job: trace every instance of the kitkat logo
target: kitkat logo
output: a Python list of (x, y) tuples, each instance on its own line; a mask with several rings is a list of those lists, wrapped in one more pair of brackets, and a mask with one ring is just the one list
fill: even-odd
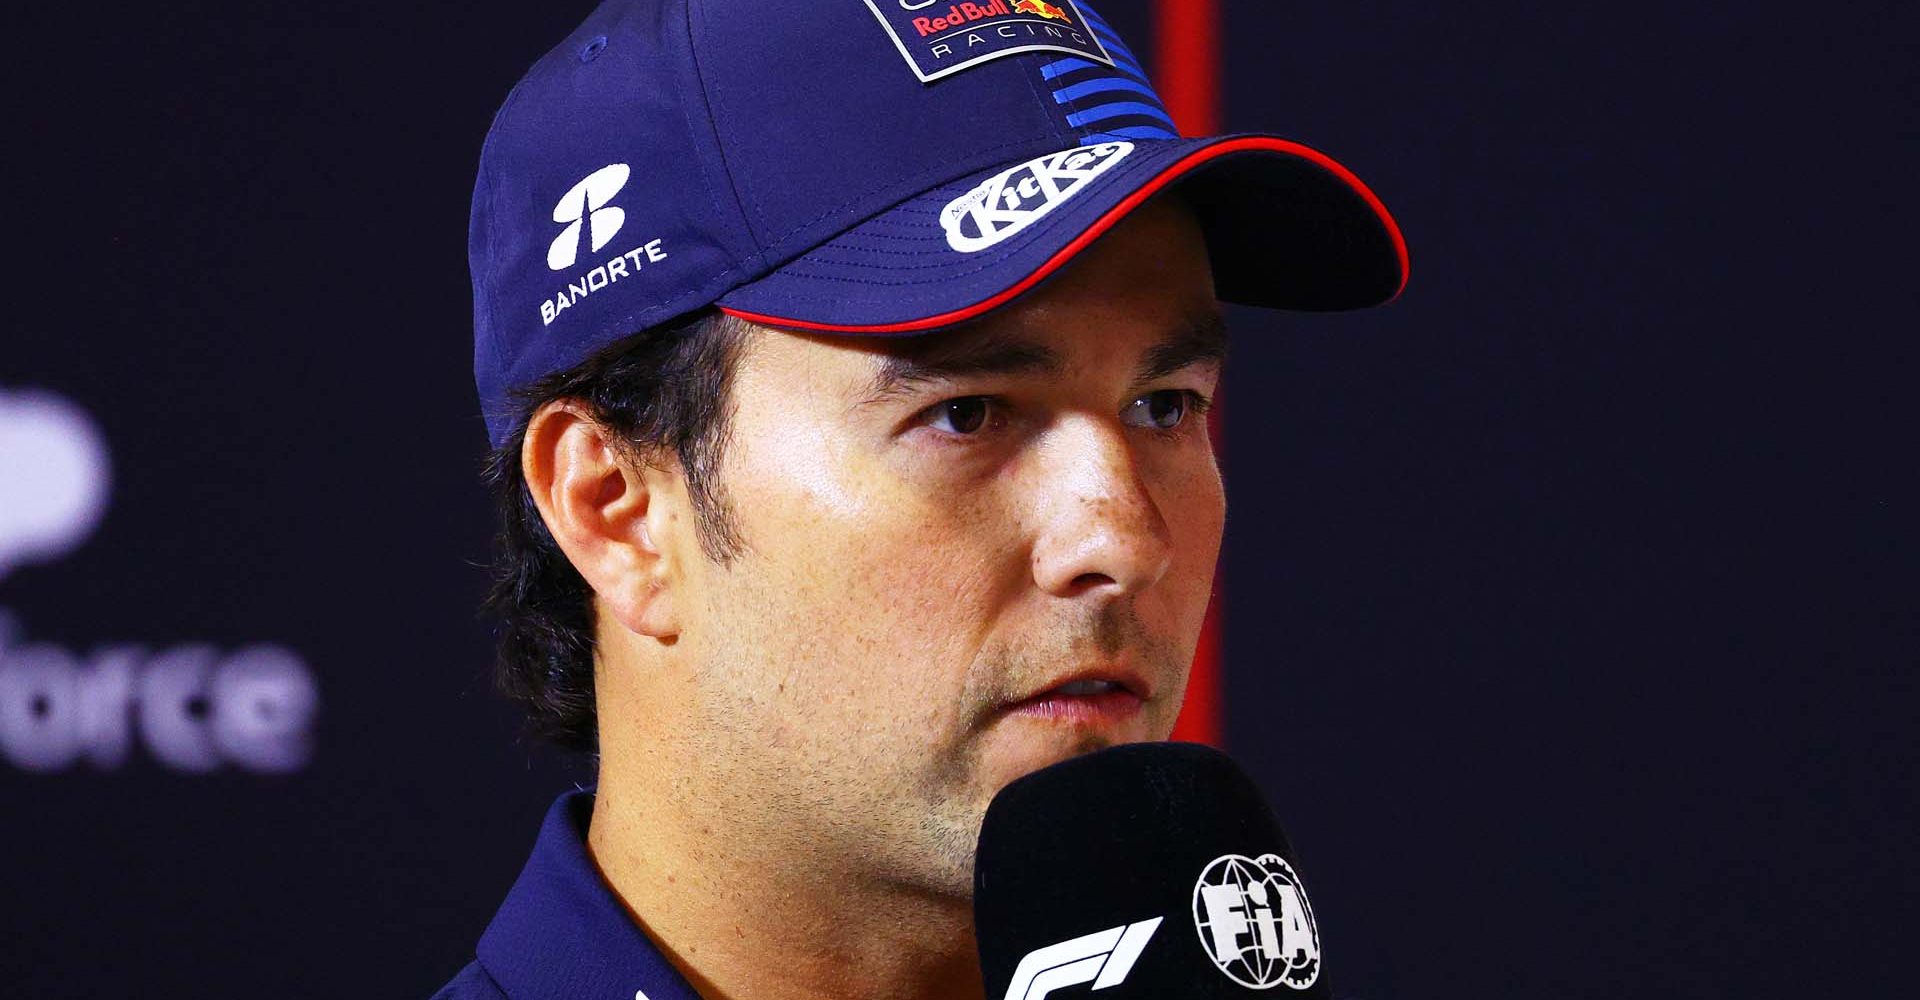
[(974, 253), (994, 247), (1026, 230), (1073, 197), (1088, 189), (1099, 176), (1113, 168), (1135, 149), (1133, 143), (1122, 141), (1064, 150), (1017, 165), (991, 177), (949, 203), (939, 218), (950, 247), (958, 253)]

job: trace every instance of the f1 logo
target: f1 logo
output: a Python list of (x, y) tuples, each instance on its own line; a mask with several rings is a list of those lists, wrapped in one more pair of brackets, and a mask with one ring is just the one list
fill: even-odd
[(1157, 918), (1112, 928), (1035, 950), (1021, 960), (1010, 982), (1005, 1000), (1040, 1000), (1056, 990), (1092, 981), (1092, 990), (1104, 989), (1122, 983), (1164, 918)]

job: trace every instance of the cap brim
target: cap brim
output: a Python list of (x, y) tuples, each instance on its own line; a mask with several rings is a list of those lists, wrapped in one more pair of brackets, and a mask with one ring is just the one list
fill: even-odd
[(1407, 281), (1408, 259), (1403, 235), (1379, 199), (1350, 171), (1323, 153), (1277, 136), (1245, 135), (1200, 139), (1132, 141), (1133, 151), (1015, 235), (976, 252), (959, 252), (950, 243), (941, 216), (951, 204), (1005, 171), (1002, 167), (962, 178), (903, 201), (718, 300), (721, 310), (755, 322), (792, 328), (871, 334), (914, 333), (966, 322), (1011, 301), (1043, 281), (1148, 199), (1175, 184), (1198, 216), (1207, 239), (1218, 296), (1227, 302), (1319, 312), (1377, 305), (1397, 296)]

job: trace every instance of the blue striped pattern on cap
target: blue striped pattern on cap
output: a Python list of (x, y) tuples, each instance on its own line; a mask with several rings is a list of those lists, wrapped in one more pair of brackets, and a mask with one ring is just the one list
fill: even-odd
[(1062, 106), (1068, 125), (1076, 129), (1093, 129), (1080, 140), (1083, 146), (1128, 139), (1178, 139), (1177, 127), (1151, 85), (1137, 58), (1100, 15), (1083, 2), (1074, 5), (1114, 61), (1112, 68), (1088, 60), (1069, 57), (1043, 64), (1042, 77), (1051, 85), (1054, 101)]

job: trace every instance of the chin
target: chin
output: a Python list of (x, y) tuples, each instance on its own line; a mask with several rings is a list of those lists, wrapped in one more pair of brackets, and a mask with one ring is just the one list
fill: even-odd
[(987, 754), (994, 792), (1019, 778), (1065, 760), (1120, 744), (1146, 741), (1156, 738), (1136, 725), (1118, 728), (1065, 726), (1053, 724), (1039, 725), (1024, 725), (1016, 723), (997, 733), (996, 745)]

